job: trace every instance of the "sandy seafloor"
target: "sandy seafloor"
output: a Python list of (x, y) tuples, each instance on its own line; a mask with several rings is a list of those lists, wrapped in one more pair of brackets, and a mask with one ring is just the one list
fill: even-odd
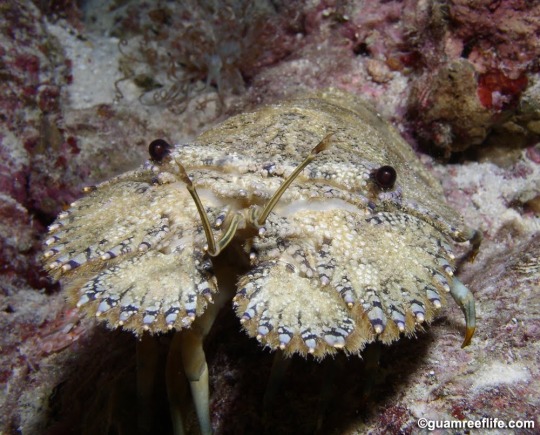
[[(320, 368), (316, 362), (295, 360), (280, 397), (272, 433), (311, 433), (321, 412), (317, 410), (317, 383), (329, 370), (334, 372), (334, 396), (324, 413), (322, 433), (349, 434), (372, 433), (425, 433), (417, 424), (418, 419), (443, 420), (534, 420), (536, 429), (521, 430), (499, 429), (489, 433), (539, 433), (540, 397), (540, 225), (537, 199), (540, 191), (540, 164), (532, 156), (534, 144), (509, 152), (506, 162), (485, 153), (480, 161), (466, 159), (456, 163), (443, 163), (424, 153), (420, 157), (441, 182), (449, 202), (463, 214), (466, 224), (484, 231), (484, 243), (475, 262), (462, 264), (457, 275), (475, 294), (479, 324), (471, 346), (460, 349), (464, 326), (462, 313), (452, 301), (426, 332), (381, 350), (379, 367), (370, 369), (357, 357), (337, 358)], [(105, 422), (112, 414), (112, 428), (120, 421), (128, 427), (136, 406), (134, 386), (134, 340), (128, 333), (110, 332), (66, 307), (62, 293), (57, 290), (42, 290), (12, 279), (2, 287), (0, 321), (3, 333), (0, 364), (4, 367), (0, 397), (0, 433), (47, 434), (79, 433), (81, 425), (91, 433), (102, 433)], [(211, 103), (201, 111), (195, 98), (181, 114), (162, 106), (141, 104), (140, 89), (127, 79), (119, 84), (123, 96), (119, 99), (114, 83), (123, 78), (119, 65), (118, 39), (107, 34), (108, 22), (100, 20), (76, 28), (67, 20), (44, 21), (44, 32), (53, 37), (71, 63), (72, 82), (61, 87), (62, 129), (77, 137), (77, 168), (87, 168), (72, 191), (85, 184), (99, 181), (136, 166), (146, 158), (147, 143), (158, 136), (174, 142), (185, 142), (226, 115), (218, 116)], [(243, 334), (231, 313), (225, 313), (220, 330), (210, 335), (208, 356), (211, 373), (212, 417), (216, 434), (256, 433), (265, 378), (269, 372), (272, 356)], [(412, 77), (393, 71), (383, 85), (366, 74), (366, 59), (357, 59), (343, 76), (319, 79), (327, 66), (321, 58), (332, 48), (318, 42), (319, 57), (309, 50), (264, 69), (242, 96), (226, 96), (226, 102), (232, 113), (257, 101), (320, 85), (371, 89), (367, 96), (385, 117), (402, 111)], [(29, 159), (14, 140), (13, 158)], [(86, 5), (85, 13), (99, 15), (99, 3)], [(529, 95), (537, 95), (531, 91), (540, 76), (530, 75)], [(536, 198), (536, 209), (522, 206)], [(399, 128), (403, 128), (400, 116), (393, 116)], [(128, 417), (118, 417), (126, 406)], [(165, 408), (158, 399), (155, 407)], [(457, 250), (464, 255), (466, 246)], [(112, 114), (103, 117), (104, 109)]]

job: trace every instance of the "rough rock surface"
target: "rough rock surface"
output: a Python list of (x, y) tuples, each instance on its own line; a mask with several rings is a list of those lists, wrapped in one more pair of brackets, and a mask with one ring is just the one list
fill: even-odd
[[(295, 27), (274, 27), (284, 51), (275, 49), (261, 64), (251, 60), (245, 70), (244, 91), (234, 95), (214, 82), (185, 102), (182, 112), (171, 106), (140, 103), (141, 84), (129, 78), (120, 82), (121, 99), (114, 84), (126, 76), (118, 46), (123, 34), (114, 32), (114, 13), (126, 19), (145, 9), (136, 2), (125, 2), (125, 9), (91, 0), (80, 8), (73, 2), (49, 2), (9, 1), (1, 3), (0, 60), (0, 315), (0, 433), (78, 433), (82, 424), (92, 433), (103, 433), (107, 412), (126, 410), (123, 429), (135, 422), (135, 339), (128, 333), (106, 331), (66, 308), (62, 294), (42, 275), (37, 257), (45, 228), (60, 210), (79, 195), (81, 186), (102, 180), (137, 165), (145, 158), (148, 141), (160, 136), (172, 142), (184, 142), (224, 115), (303, 90), (333, 85), (364, 96), (386, 117), (393, 120), (413, 146), (437, 147), (444, 156), (475, 145), (468, 161), (453, 153), (453, 164), (441, 164), (424, 154), (421, 158), (442, 182), (449, 201), (463, 214), (468, 224), (483, 229), (486, 238), (475, 264), (463, 263), (458, 275), (476, 295), (479, 326), (471, 347), (460, 349), (463, 322), (460, 310), (452, 307), (422, 335), (381, 349), (368, 349), (363, 358), (337, 358), (321, 364), (295, 359), (290, 367), (273, 419), (277, 433), (309, 433), (318, 423), (320, 378), (333, 376), (333, 395), (321, 421), (325, 433), (417, 433), (417, 419), (456, 420), (489, 418), (534, 420), (537, 428), (516, 433), (538, 432), (540, 329), (540, 151), (536, 143), (540, 130), (540, 109), (537, 38), (527, 37), (540, 32), (540, 14), (537, 3), (517, 0), (504, 2), (364, 1), (334, 2), (330, 0), (297, 2)], [(241, 334), (233, 314), (226, 311), (208, 341), (208, 358), (211, 369), (212, 417), (216, 433), (253, 433), (259, 428), (261, 403), (273, 356)], [(156, 351), (161, 365), (169, 337), (165, 336)], [(276, 1), (277, 13), (292, 13), (283, 2)], [(157, 399), (156, 412), (167, 407), (163, 398)], [(209, 78), (203, 74), (197, 83), (205, 84)]]

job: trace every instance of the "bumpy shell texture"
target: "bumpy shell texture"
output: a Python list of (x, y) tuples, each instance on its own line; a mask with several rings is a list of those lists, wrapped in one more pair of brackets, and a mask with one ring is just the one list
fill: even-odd
[(445, 204), (439, 183), (426, 171), (408, 145), (391, 126), (361, 100), (337, 90), (327, 90), (236, 116), (202, 134), (191, 144), (176, 145), (154, 144), (153, 157), (140, 168), (98, 185), (59, 217), (51, 227), (43, 260), (53, 276), (61, 281), (73, 304), (107, 322), (110, 327), (121, 326), (141, 335), (145, 330), (156, 333), (189, 328), (195, 319), (203, 314), (217, 292), (231, 292), (221, 281), (205, 248), (207, 242), (198, 210), (178, 172), (182, 164), (200, 195), (216, 239), (222, 237), (233, 215), (246, 215), (251, 206), (263, 207), (286, 179), (318, 143), (331, 134), (331, 147), (317, 155), (285, 192), (264, 223), (264, 234), (240, 226), (229, 248), (218, 255), (227, 257), (225, 273), (237, 277), (231, 300), (244, 330), (265, 345), (288, 353), (312, 354), (318, 357), (341, 350), (357, 354), (369, 341), (393, 342), (402, 334), (413, 334), (425, 322), (430, 322), (443, 304), (452, 284), (454, 264), (450, 241), (466, 241), (471, 231), (463, 225), (458, 214)]

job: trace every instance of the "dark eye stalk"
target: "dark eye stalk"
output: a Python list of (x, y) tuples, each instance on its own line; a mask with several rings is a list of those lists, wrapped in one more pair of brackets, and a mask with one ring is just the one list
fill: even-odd
[(393, 188), (395, 184), (397, 178), (397, 174), (395, 170), (392, 166), (386, 165), (381, 167), (374, 171), (373, 177), (376, 183), (380, 188), (385, 190)]
[(149, 153), (150, 157), (154, 162), (158, 163), (162, 162), (165, 157), (169, 155), (173, 147), (163, 139), (156, 139), (150, 143), (149, 148)]

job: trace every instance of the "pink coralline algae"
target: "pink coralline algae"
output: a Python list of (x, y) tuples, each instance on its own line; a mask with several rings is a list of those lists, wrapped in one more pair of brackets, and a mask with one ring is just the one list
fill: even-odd
[[(80, 188), (134, 168), (145, 158), (148, 142), (160, 136), (175, 144), (186, 143), (219, 116), (308, 90), (335, 86), (373, 102), (383, 118), (391, 119), (412, 146), (453, 162), (443, 165), (421, 153), (422, 162), (444, 183), (446, 199), (473, 225), (484, 230), (484, 244), (474, 264), (462, 262), (456, 273), (476, 294), (479, 319), (476, 340), (466, 350), (455, 349), (464, 324), (457, 309), (435, 322), (429, 330), (379, 350), (367, 348), (376, 358), (336, 358), (325, 365), (294, 359), (274, 408), (275, 433), (303, 433), (321, 424), (321, 433), (416, 433), (418, 417), (453, 420), (490, 418), (535, 420), (537, 428), (519, 433), (538, 433), (539, 382), (538, 353), (540, 334), (538, 223), (539, 212), (540, 124), (540, 2), (521, 0), (494, 1), (364, 0), (267, 1), (264, 16), (270, 19), (255, 29), (245, 17), (250, 2), (145, 2), (138, 0), (84, 3), (69, 1), (0, 1), (0, 330), (0, 433), (78, 433), (82, 425), (97, 434), (111, 412), (128, 417), (137, 414), (136, 340), (127, 333), (106, 331), (67, 309), (59, 288), (46, 279), (36, 259), (45, 229), (55, 216), (80, 195)], [(258, 432), (265, 380), (271, 372), (272, 356), (241, 333), (233, 311), (224, 312), (218, 329), (212, 330), (205, 345), (210, 372), (212, 422), (216, 434)], [(149, 411), (157, 413), (165, 433), (170, 427), (163, 394)], [(332, 402), (322, 409), (321, 380), (333, 377)], [(155, 352), (157, 366), (162, 368), (171, 337), (163, 335)], [(117, 83), (125, 98), (118, 100), (112, 84)], [(137, 418), (122, 421), (136, 432)], [(213, 11), (211, 3), (226, 3), (227, 8)]]
[[(401, 92), (395, 88), (396, 77), (407, 77), (411, 84), (407, 91), (402, 91), (392, 116), (404, 125), (407, 132), (414, 140), (446, 157), (483, 143), (503, 120), (510, 120), (523, 130), (527, 140), (538, 136), (520, 116), (522, 108), (516, 103), (533, 81), (534, 74), (539, 72), (538, 58), (540, 54), (536, 39), (529, 36), (540, 33), (540, 5), (523, 1), (494, 2), (490, 1), (470, 2), (458, 0), (450, 2), (421, 1), (354, 2), (342, 3), (326, 1), (307, 11), (304, 23), (307, 40), (325, 34), (325, 40), (317, 40), (318, 47), (331, 46), (329, 52), (336, 70), (325, 65), (326, 59), (320, 59), (316, 65), (330, 73), (333, 82), (352, 91), (359, 91), (377, 104), (391, 92)], [(307, 74), (305, 83), (324, 82), (326, 75), (319, 73), (315, 81)], [(309, 50), (309, 43), (305, 42), (296, 53), (305, 57)], [(362, 66), (360, 76), (351, 74), (357, 63)], [(534, 117), (540, 118), (540, 112), (536, 110)]]
[(40, 14), (33, 5), (7, 1), (2, 4), (2, 12), (5, 18), (1, 23), (2, 77), (0, 88), (1, 97), (0, 104), (0, 185), (3, 198), (0, 208), (4, 229), (0, 254), (3, 275), (9, 282), (14, 278), (13, 274), (40, 288), (46, 281), (41, 280), (32, 257), (39, 232), (45, 222), (59, 210), (63, 202), (73, 197), (68, 193), (73, 190), (60, 180), (53, 182), (46, 174), (56, 148), (61, 146), (64, 141), (61, 125), (60, 88), (66, 81), (69, 70), (62, 65), (62, 55), (55, 41), (49, 37), (39, 22)]
[[(418, 136), (422, 141), (431, 141), (443, 150), (447, 156), (454, 151), (462, 151), (473, 145), (479, 145), (487, 139), (492, 129), (503, 119), (510, 119), (518, 107), (517, 102), (529, 83), (529, 76), (539, 71), (538, 57), (540, 52), (535, 36), (540, 32), (540, 4), (518, 0), (499, 2), (486, 1), (472, 2), (457, 0), (443, 6), (433, 3), (424, 11), (415, 35), (409, 42), (415, 40), (424, 66), (419, 72), (419, 77), (411, 96), (411, 113)], [(445, 76), (459, 80), (448, 87)], [(526, 134), (538, 137), (535, 131), (530, 131)], [(439, 14), (433, 13), (438, 8), (444, 8)], [(520, 125), (518, 117), (515, 124)], [(434, 39), (436, 28), (438, 33)]]

